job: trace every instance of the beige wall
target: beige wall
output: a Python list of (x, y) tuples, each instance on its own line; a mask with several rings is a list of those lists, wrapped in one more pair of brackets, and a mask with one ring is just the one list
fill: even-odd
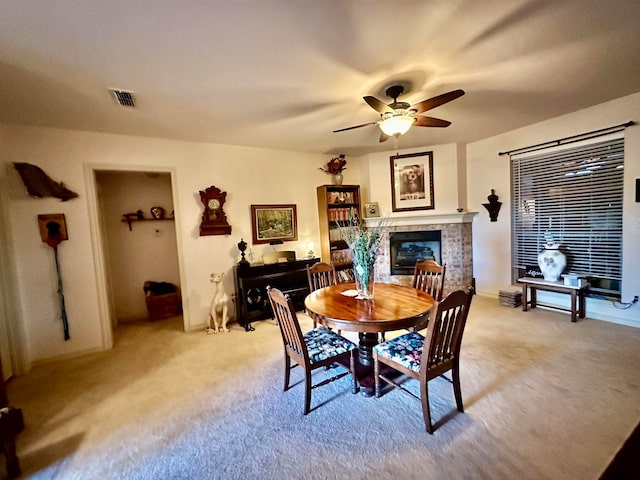
[[(324, 155), (176, 141), (12, 125), (0, 125), (0, 131), (5, 141), (4, 167), (0, 173), (3, 186), (7, 188), (10, 240), (14, 249), (13, 260), (16, 270), (18, 322), (24, 326), (25, 338), (23, 349), (27, 364), (33, 361), (107, 348), (110, 341), (101, 329), (99, 294), (101, 287), (90, 222), (91, 171), (112, 169), (172, 171), (178, 248), (181, 261), (180, 277), (185, 311), (185, 327), (190, 330), (202, 328), (205, 323), (212, 288), (208, 278), (211, 272), (227, 272), (225, 287), (228, 292), (233, 292), (233, 266), (239, 259), (237, 244), (241, 237), (251, 243), (250, 203), (297, 203), (299, 241), (285, 245), (304, 257), (307, 243), (312, 240), (319, 245), (315, 191), (316, 186), (328, 182), (330, 177), (317, 169), (331, 157)], [(36, 219), (38, 213), (65, 213), (70, 239), (59, 246), (71, 339), (65, 343), (61, 330), (55, 280), (55, 267), (51, 249), (40, 241)], [(19, 176), (10, 163), (16, 161), (32, 163), (41, 167), (55, 180), (62, 181), (80, 197), (65, 203), (53, 198), (37, 199), (28, 197)], [(202, 210), (198, 192), (213, 184), (227, 192), (226, 214), (232, 227), (232, 235), (200, 237), (198, 231)], [(345, 183), (360, 183), (358, 159), (348, 158), (349, 166), (345, 173)], [(253, 248), (258, 257), (272, 247), (259, 245)]]
[[(567, 115), (470, 144), (467, 149), (467, 194), (470, 207), (480, 209), (491, 189), (495, 189), (503, 205), (497, 222), (490, 222), (486, 211), (475, 217), (473, 230), (474, 272), (477, 282), (477, 288), (480, 293), (494, 296), (511, 281), (510, 257), (511, 253), (510, 234), (510, 173), (508, 156), (498, 156), (499, 152), (523, 147), (624, 123), (630, 120), (640, 121), (640, 93), (638, 93)], [(636, 125), (625, 130), (625, 176), (623, 214), (623, 263), (622, 302), (630, 302), (634, 295), (640, 295), (640, 203), (635, 203), (635, 179), (640, 177), (640, 126)], [(632, 325), (640, 326), (640, 303), (626, 310), (616, 308), (607, 301), (588, 299), (587, 312), (589, 316)], [(553, 302), (566, 303), (566, 295), (550, 295)]]
[[(417, 149), (396, 150), (372, 154), (362, 161), (363, 167), (363, 185), (366, 185), (366, 194), (365, 201), (378, 202), (383, 216), (388, 213), (392, 217), (404, 217), (419, 214), (445, 214), (454, 213), (458, 207), (467, 207), (458, 203), (466, 197), (458, 191), (466, 189), (464, 171), (459, 175), (460, 170), (465, 167), (459, 163), (459, 153), (457, 144), (430, 146)], [(392, 201), (390, 157), (397, 153), (402, 154), (433, 151), (434, 210), (411, 212), (392, 212)]]

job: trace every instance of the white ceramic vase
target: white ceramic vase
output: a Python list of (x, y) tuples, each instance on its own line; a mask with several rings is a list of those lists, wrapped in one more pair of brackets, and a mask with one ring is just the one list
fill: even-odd
[(566, 265), (566, 256), (559, 250), (559, 246), (555, 246), (551, 247), (547, 246), (543, 251), (538, 254), (538, 263), (545, 280), (550, 281), (558, 281)]

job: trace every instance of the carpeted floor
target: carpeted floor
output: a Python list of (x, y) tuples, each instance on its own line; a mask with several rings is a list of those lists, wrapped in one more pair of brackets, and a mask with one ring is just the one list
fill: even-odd
[[(248, 333), (233, 323), (230, 334), (181, 333), (181, 318), (119, 326), (113, 351), (38, 366), (8, 384), (9, 403), (23, 409), (26, 427), (18, 438), (18, 453), (25, 478), (50, 479), (365, 479), (598, 479), (640, 420), (640, 330), (590, 319), (572, 324), (566, 314), (539, 309), (527, 312), (500, 306), (496, 300), (475, 296), (462, 347), (461, 376), (465, 413), (457, 413), (450, 383), (438, 378), (430, 383), (432, 413), (437, 429), (433, 437), (425, 432), (419, 402), (395, 390), (378, 399), (351, 394), (348, 377), (313, 391), (312, 413), (303, 417), (303, 385), (282, 393), (283, 364), (281, 338), (274, 321), (255, 322), (256, 331)], [(312, 327), (308, 317), (301, 315), (304, 330)], [(293, 379), (301, 379), (300, 371), (294, 370)]]

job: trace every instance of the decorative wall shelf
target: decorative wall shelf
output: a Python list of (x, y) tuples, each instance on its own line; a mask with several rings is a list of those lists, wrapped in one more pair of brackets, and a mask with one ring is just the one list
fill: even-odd
[(170, 217), (166, 218), (158, 218), (160, 219), (146, 218), (141, 219), (135, 218), (126, 218), (121, 220), (121, 222), (126, 223), (128, 224), (129, 230), (130, 231), (132, 231), (132, 223), (139, 222), (145, 222), (152, 221), (150, 222), (165, 221), (174, 221), (174, 217)]

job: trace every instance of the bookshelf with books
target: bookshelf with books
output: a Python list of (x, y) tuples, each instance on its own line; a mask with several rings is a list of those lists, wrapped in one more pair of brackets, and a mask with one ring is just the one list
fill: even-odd
[(349, 217), (349, 213), (352, 208), (359, 217), (361, 213), (360, 192), (360, 185), (323, 185), (317, 187), (317, 199), (321, 247), (321, 253), (322, 261), (334, 264), (339, 282), (353, 281), (352, 262), (351, 253), (342, 237), (339, 225), (345, 225)]

